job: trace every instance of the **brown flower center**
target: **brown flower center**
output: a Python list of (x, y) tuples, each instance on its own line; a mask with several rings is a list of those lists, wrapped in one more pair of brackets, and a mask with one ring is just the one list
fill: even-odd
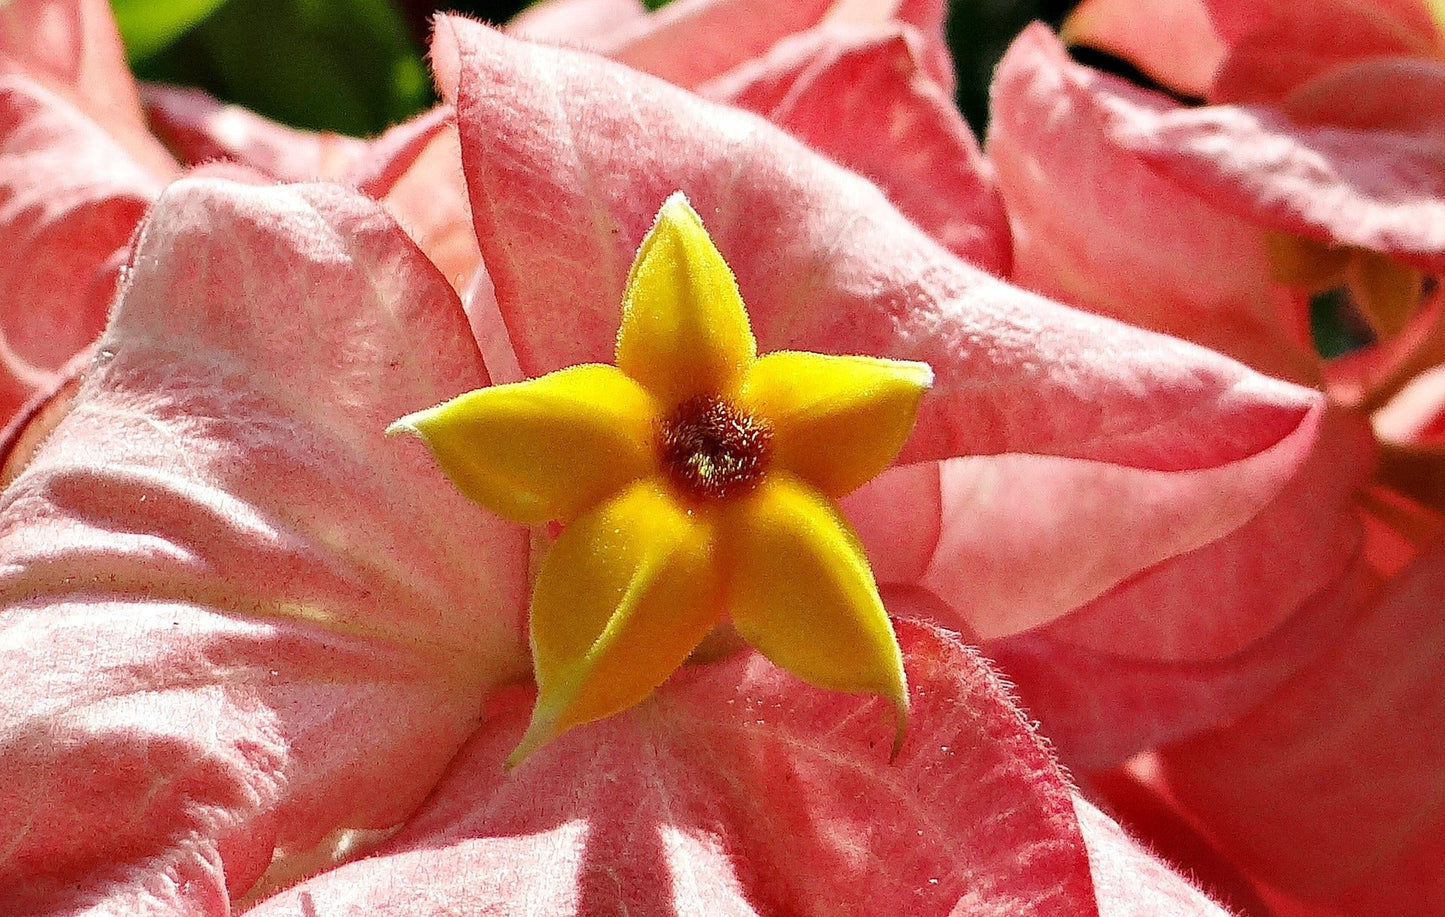
[(699, 395), (681, 404), (662, 424), (660, 445), (664, 465), (673, 481), (687, 493), (699, 498), (718, 499), (746, 492), (753, 488), (765, 470), (773, 431), (766, 423), (714, 396)]

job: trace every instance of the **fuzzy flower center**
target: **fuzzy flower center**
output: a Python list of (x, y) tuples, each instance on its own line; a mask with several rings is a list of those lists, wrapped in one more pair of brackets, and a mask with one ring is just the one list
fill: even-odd
[(662, 424), (660, 448), (664, 466), (672, 480), (688, 494), (701, 499), (718, 499), (747, 492), (755, 486), (766, 468), (773, 431), (769, 425), (713, 395), (699, 395), (682, 403)]

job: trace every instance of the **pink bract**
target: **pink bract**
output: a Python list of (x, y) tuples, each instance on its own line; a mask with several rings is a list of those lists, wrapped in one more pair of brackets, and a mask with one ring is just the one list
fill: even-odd
[[(1314, 351), (1308, 320), (1308, 290), (1289, 285), (1279, 263), (1280, 244), (1435, 273), (1445, 264), (1445, 189), (1437, 28), (1422, 4), (1329, 2), (1298, 7), (1248, 2), (1168, 3), (1097, 0), (1080, 6), (1068, 34), (1135, 58), (1168, 86), (1200, 91), (1216, 104), (1192, 107), (1075, 63), (1047, 29), (1032, 26), (1017, 39), (997, 71), (989, 149), (1009, 209), (1019, 282), (1074, 304), (1205, 342), (1266, 372), (1323, 388), (1336, 402), (1316, 449), (1281, 495), (1333, 494), (1322, 502), (1268, 507), (1246, 526), (1274, 528), (1277, 548), (1267, 555), (1232, 554), (1233, 536), (1196, 552), (1195, 575), (1226, 583), (1248, 569), (1259, 598), (1254, 621), (1275, 624), (1221, 665), (1178, 666), (1168, 659), (1119, 659), (1119, 635), (1098, 606), (1130, 595), (1164, 611), (1187, 590), (1126, 584), (1095, 607), (989, 648), (1052, 736), (1066, 748), (1110, 718), (1139, 717), (1242, 691), (1236, 714), (1201, 732), (1175, 712), (1154, 775), (1163, 795), (1266, 891), (1281, 914), (1432, 912), (1441, 907), (1442, 885), (1425, 866), (1440, 852), (1439, 803), (1432, 782), (1445, 760), (1431, 736), (1440, 731), (1439, 672), (1420, 665), (1415, 647), (1428, 646), (1440, 591), (1440, 452), (1432, 437), (1441, 402), (1433, 368), (1444, 358), (1439, 285), (1428, 280), (1395, 338), (1326, 364)], [(1181, 69), (1128, 43), (1125, 26), (1147, 33), (1166, 16), (1207, 16), (1218, 61), (1204, 53)], [(1164, 700), (1141, 711), (1128, 702), (1143, 693)], [(1206, 645), (1234, 626), (1199, 635)], [(1398, 709), (1410, 726), (1382, 715)]]
[(1191, 816), (1204, 824), (1232, 857), (1260, 877), (1321, 906), (1334, 906), (1349, 914), (1433, 913), (1445, 903), (1445, 884), (1437, 865), (1445, 846), (1445, 796), (1440, 787), (1441, 764), (1445, 757), (1438, 726), (1445, 721), (1445, 684), (1437, 664), (1445, 644), (1438, 608), (1445, 581), (1445, 546), (1437, 543), (1367, 603), (1336, 645), (1231, 728), (1205, 733), (1163, 753), (1163, 779)]
[(108, 8), (102, 1), (17, 0), (0, 8), (0, 221), (8, 240), (0, 260), (0, 287), (5, 290), (5, 307), (0, 312), (0, 430), (31, 397), (62, 384), (61, 368), (97, 336), (104, 322), (129, 237), (147, 205), (178, 168), (144, 128), (132, 81)]
[[(226, 108), (195, 91), (147, 87), (148, 112), (144, 113), (107, 5), (99, 0), (17, 0), (0, 8), (0, 220), (9, 241), (0, 262), (0, 284), (6, 291), (6, 308), (0, 312), (0, 429), (15, 421), (0, 443), (1, 454), (20, 436), (20, 427), (59, 389), (74, 380), (71, 359), (93, 342), (103, 326), (132, 235), (147, 205), (182, 169), (147, 127), (146, 114), (186, 165), (212, 165), (223, 159), (279, 180), (335, 178), (386, 201), (460, 289), (471, 283), (479, 263), (469, 233), (453, 138), (451, 160), (446, 157), (449, 113), (442, 108), (399, 126), (372, 142), (292, 130), (238, 109)], [(415, 192), (421, 175), (432, 187), (426, 195)]]
[[(916, 695), (914, 736), (895, 770), (885, 765), (877, 703), (805, 688), (752, 655), (688, 671), (646, 707), (566, 737), (508, 778), (496, 766), (522, 725), (528, 701), (520, 690), (485, 701), (490, 689), (526, 671), (521, 626), (528, 535), (439, 486), (425, 450), (379, 437), (386, 416), (487, 382), (467, 320), (450, 286), (377, 204), (335, 185), (264, 187), (196, 177), (170, 186), (143, 227), (121, 299), (73, 407), (0, 504), (0, 594), (6, 602), (1, 739), (12, 767), (0, 824), (12, 842), (0, 873), (0, 894), (28, 913), (222, 913), (260, 880), (259, 896), (330, 860), (339, 840), (405, 823), (368, 858), (321, 873), (273, 903), (317, 910), (360, 902), (377, 913), (416, 913), (429, 892), (481, 907), (532, 893), (569, 900), (628, 900), (677, 914), (802, 907), (849, 875), (861, 908), (895, 885), (925, 912), (947, 913), (964, 900), (998, 913), (1129, 914), (1153, 899), (1164, 913), (1211, 914), (1217, 910), (1080, 801), (983, 664), (945, 633), (902, 623)], [(817, 840), (782, 873), (767, 866), (808, 835)], [(885, 872), (855, 857), (860, 842), (891, 865)], [(605, 876), (639, 877), (618, 890)]]
[[(653, 217), (638, 201), (684, 189), (735, 270), (762, 349), (795, 348), (927, 360), (937, 376), (903, 460), (925, 464), (897, 469), (851, 498), (850, 510), (883, 580), (930, 593), (940, 606), (935, 621), (986, 637), (1003, 637), (1057, 619), (1155, 564), (1181, 557), (1237, 529), (1270, 500), (1315, 438), (1322, 400), (1175, 341), (1065, 309), (995, 280), (946, 253), (855, 175), (821, 164), (805, 173), (794, 166), (808, 151), (755, 119), (575, 53), (507, 42), (462, 20), (445, 20), (432, 51), (442, 73), (460, 74), (443, 88), (456, 107), (478, 238), (522, 372), (530, 376), (576, 362), (608, 359), (630, 248)], [(1220, 658), (1277, 624), (1290, 604), (1259, 614), (1254, 580), (1223, 591), (1201, 574), (1179, 603), (1188, 615), (1160, 618), (1131, 603), (1145, 647), (1159, 631), (1191, 635), (1204, 624), (1236, 632), (1234, 642), (1191, 649), (1194, 657)], [(670, 147), (644, 146), (631, 140), (641, 123), (675, 139)], [(1263, 525), (1237, 549), (1257, 555), (1281, 532)], [(1137, 751), (1156, 739), (1120, 723), (1128, 738), (1098, 738)], [(1320, 578), (1340, 574), (1349, 550), (1319, 559)], [(1317, 506), (1315, 495), (1303, 492), (1286, 506)], [(1210, 723), (1222, 712), (1208, 703), (1195, 716)]]
[(958, 255), (997, 275), (1009, 271), (1008, 228), (992, 174), (973, 134), (952, 102), (954, 75), (943, 32), (946, 4), (931, 0), (904, 3), (858, 0), (842, 3), (812, 0), (782, 6), (762, 0), (681, 0), (650, 16), (637, 9), (625, 16), (611, 0), (554, 0), (529, 9), (508, 27), (518, 33), (561, 44), (586, 47), (714, 99), (761, 114), (828, 157), (874, 181), (904, 214)]
[(679, 0), (649, 15), (640, 3), (617, 0), (547, 0), (524, 11), (508, 28), (526, 38), (585, 48), (690, 89), (760, 57), (782, 40), (828, 25), (863, 26), (897, 23), (916, 29), (927, 45), (925, 66), (930, 78), (951, 94), (955, 86), (951, 58), (942, 34), (948, 4), (942, 0), (802, 0), (782, 6), (754, 0)]
[[(258, 911), (288, 914), (308, 898), (378, 914), (406, 914), (440, 907), (509, 908), (524, 900), (542, 913), (813, 914), (871, 914), (884, 899), (913, 914), (946, 914), (961, 906), (973, 913), (1116, 914), (1097, 905), (1088, 877), (1091, 857), (1137, 870), (1134, 858), (1086, 838), (1069, 785), (1005, 701), (987, 667), (947, 636), (914, 624), (900, 630), (915, 696), (914, 723), (921, 733), (893, 766), (882, 766), (886, 742), (877, 729), (887, 710), (872, 702), (860, 717), (857, 699), (807, 688), (751, 652), (679, 672), (662, 693), (625, 714), (578, 730), (540, 752), (508, 777), (500, 767), (526, 722), (532, 692), (510, 691), (489, 703), (485, 724), (453, 764), (446, 779), (412, 821), (368, 858), (293, 888)], [(1186, 886), (1164, 875), (1145, 885), (1161, 897), (1190, 895)], [(1197, 896), (1183, 913), (1209, 913), (1209, 904)]]
[[(1445, 111), (1445, 52), (1441, 29), (1422, 0), (1392, 0), (1382, 3), (1330, 0), (1293, 7), (1254, 0), (1179, 0), (1175, 3), (1096, 0), (1081, 7), (1070, 36), (1129, 55), (1131, 48), (1112, 37), (1126, 26), (1145, 33), (1168, 24), (1162, 16), (1206, 17), (1219, 37), (1218, 63), (1202, 94), (1215, 106), (1154, 112), (1134, 119), (1122, 110), (1114, 133), (1120, 143), (1178, 185), (1256, 224), (1335, 245), (1356, 245), (1435, 272), (1445, 265)], [(1162, 60), (1150, 71), (1167, 85), (1198, 85), (1196, 77)]]
[[(944, 627), (995, 643), (1042, 633), (1078, 657), (1111, 648), (1126, 689), (1069, 754), (1111, 763), (1171, 732), (1216, 723), (1299, 667), (1297, 659), (1252, 653), (1300, 585), (1244, 567), (1236, 582), (1207, 582), (1201, 557), (1268, 556), (1307, 506), (1332, 522), (1357, 469), (1314, 464), (1314, 443), (1336, 431), (1323, 397), (1194, 345), (1071, 309), (998, 280), (956, 252), (999, 242), (990, 229), (954, 238), (890, 203), (886, 156), (873, 163), (876, 185), (758, 117), (592, 55), (521, 42), (463, 19), (442, 18), (433, 51), (447, 108), (330, 160), (327, 142), (244, 118), (248, 140), (223, 151), (240, 165), (142, 189), (150, 214), (109, 256), (128, 265), (112, 312), (63, 415), (0, 497), (0, 896), (23, 913), (226, 914), (230, 908), (416, 914), (435, 906), (598, 912), (618, 902), (652, 913), (821, 913), (897, 900), (913, 914), (1221, 914), (1079, 795), (988, 666)], [(900, 465), (849, 499), (902, 637), (916, 713), (897, 765), (889, 765), (876, 701), (812, 690), (749, 653), (685, 669), (644, 706), (562, 737), (509, 776), (497, 768), (526, 719), (526, 582), (539, 534), (494, 518), (455, 493), (419, 444), (381, 438), (392, 419), (499, 378), (609, 357), (626, 269), (661, 200), (686, 191), (736, 272), (762, 345), (929, 360), (939, 378)], [(969, 147), (948, 125), (926, 39), (874, 26), (771, 36), (690, 65), (679, 81), (725, 78), (803, 136), (830, 105), (857, 105), (841, 86), (891, 60), (923, 83), (883, 84), (883, 110), (917, 114), (930, 151)], [(72, 104), (27, 76), (12, 76), (20, 149), (60, 149)], [(635, 62), (673, 46), (667, 30), (755, 4), (684, 2), (627, 46)], [(225, 137), (211, 103), (191, 97), (166, 109), (198, 151)], [(257, 166), (278, 176), (337, 169), (345, 184), (271, 184)], [(93, 155), (109, 134), (75, 115), (76, 156)], [(1347, 528), (1307, 576), (1350, 565)], [(969, 161), (949, 178), (960, 198), (988, 198)], [(940, 3), (902, 4), (899, 23), (937, 25)], [(818, 93), (816, 106), (788, 110), (773, 89)], [(1293, 634), (1330, 630), (1329, 608)], [(1152, 601), (1171, 586), (1176, 604), (1160, 617)], [(827, 61), (813, 83), (799, 61)]]
[(528, 669), (521, 623), (527, 536), (519, 529), (486, 516), (448, 488), (436, 487), (428, 456), (387, 443), (376, 433), (415, 400), (436, 401), (487, 382), (465, 318), (452, 290), (377, 206), (336, 186), (257, 187), (196, 178), (174, 185), (161, 197), (138, 241), (131, 274), (73, 408), (3, 498), (0, 533), (7, 641), (2, 690), (7, 699), (3, 734), (8, 773), (3, 836), (14, 839), (0, 872), (0, 898), (63, 914), (89, 900), (120, 909), (214, 913), (257, 880), (277, 850), (306, 851), (336, 828), (391, 826), (417, 805), (468, 734), (485, 690)]

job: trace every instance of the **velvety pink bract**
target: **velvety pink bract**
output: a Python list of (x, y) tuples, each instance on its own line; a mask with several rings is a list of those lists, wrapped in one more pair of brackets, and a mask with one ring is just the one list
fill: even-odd
[[(1445, 260), (1445, 173), (1440, 164), (1445, 153), (1445, 59), (1441, 30), (1421, 0), (1368, 3), (1334, 0), (1291, 7), (1254, 0), (1188, 0), (1180, 5), (1204, 8), (1222, 43), (1219, 63), (1204, 93), (1210, 101), (1232, 104), (1160, 111), (1122, 121), (1115, 128), (1117, 138), (1157, 171), (1220, 207), (1268, 227), (1336, 245), (1349, 244), (1386, 254), (1429, 271), (1440, 271)], [(1108, 0), (1113, 9), (1096, 11), (1095, 18), (1108, 23), (1131, 21), (1145, 31), (1158, 24), (1151, 11)], [(1173, 82), (1173, 68), (1164, 63), (1155, 72), (1167, 85)]]
[(1114, 140), (1114, 126), (1122, 121), (1141, 121), (1179, 108), (1171, 100), (1095, 70), (1074, 64), (1057, 38), (1045, 26), (1035, 24), (1015, 38), (994, 77), (995, 103), (987, 147), (1006, 197), (1014, 239), (1014, 280), (1022, 285), (1096, 311), (1204, 343), (1275, 376), (1315, 385), (1321, 374), (1305, 322), (1294, 317), (1272, 285), (1268, 250), (1259, 228), (1222, 211), (1153, 170)]
[[(917, 913), (1220, 914), (1217, 908), (1080, 798), (988, 668), (938, 623), (998, 641), (1054, 621), (1175, 559), (1232, 539), (1276, 505), (1297, 509), (1287, 488), (1330, 420), (1321, 396), (1195, 346), (1079, 312), (1007, 284), (966, 263), (895, 208), (881, 190), (763, 120), (594, 56), (520, 42), (463, 19), (442, 19), (433, 55), (457, 123), (407, 131), (358, 185), (271, 185), (252, 168), (240, 182), (201, 173), (162, 190), (128, 252), (128, 273), (68, 411), (0, 497), (0, 840), (0, 898), (24, 913), (224, 914), (230, 911), (424, 913), (431, 893), (460, 908), (516, 907), (554, 914), (621, 900), (653, 913), (803, 913), (830, 900), (910, 902)], [(690, 668), (626, 715), (572, 731), (507, 778), (497, 766), (525, 723), (527, 674), (525, 600), (534, 533), (483, 513), (445, 484), (422, 446), (381, 437), (394, 418), (490, 382), (482, 352), (528, 375), (608, 354), (627, 266), (660, 201), (680, 189), (695, 203), (738, 275), (761, 345), (928, 360), (940, 380), (900, 465), (851, 499), (849, 510), (868, 544), (893, 615), (934, 617), (935, 626), (899, 620), (917, 720), (895, 770), (887, 766), (876, 701), (814, 691), (748, 653)], [(1196, 582), (1193, 609), (1155, 630), (1169, 639), (1232, 607), (1245, 587), (1216, 606)], [(460, 164), (468, 199), (411, 211), (450, 162)], [(485, 270), (452, 242), (468, 203)], [(1152, 735), (1134, 722), (1105, 738), (1117, 752)], [(1259, 549), (1280, 536), (1268, 524), (1244, 542)], [(1128, 630), (1122, 612), (1094, 636)]]
[(175, 164), (145, 131), (119, 40), (104, 2), (69, 3), (50, 0), (18, 0), (0, 9), (0, 222), (8, 239), (0, 260), (0, 288), (5, 289), (5, 306), (0, 312), (0, 429), (33, 397), (62, 383), (62, 367), (100, 333), (129, 237), (144, 210), (165, 181), (176, 173)]
[[(1431, 272), (1445, 269), (1445, 173), (1438, 164), (1445, 158), (1445, 63), (1429, 67), (1406, 61), (1377, 60), (1329, 75), (1329, 89), (1316, 84), (1314, 91), (1349, 100), (1350, 111), (1331, 115), (1317, 102), (1314, 113), (1305, 111), (1306, 102), (1297, 102), (1291, 114), (1231, 106), (1172, 112), (1148, 122), (1120, 125), (1119, 136), (1160, 172), (1223, 207), (1272, 228), (1336, 244), (1347, 244), (1387, 254)], [(1409, 109), (1399, 109), (1397, 98), (1412, 99)]]
[[(0, 9), (0, 222), (9, 241), (0, 268), (7, 306), (0, 314), (0, 429), (15, 420), (3, 446), (9, 449), (20, 434), (18, 427), (75, 376), (69, 361), (97, 338), (115, 294), (117, 275), (127, 256), (127, 245), (145, 209), (182, 168), (151, 132), (107, 5), (99, 0), (16, 0)], [(226, 109), (198, 92), (146, 87), (147, 112), (169, 145), (190, 166), (228, 161), (282, 181), (333, 178), (387, 201), (459, 287), (469, 281), (478, 263), (469, 231), (457, 239), (466, 215), (456, 167), (444, 159), (449, 112), (440, 108), (395, 128), (371, 142), (292, 130), (235, 108)], [(421, 196), (411, 186), (423, 174), (433, 187)]]
[(1438, 55), (1440, 27), (1427, 7), (1432, 0), (1377, 0), (1365, 4), (1356, 0), (1324, 0), (1292, 10), (1263, 0), (1202, 0), (1226, 49), (1209, 91), (1220, 102), (1241, 103), (1273, 101), (1345, 61), (1373, 57)]
[(64, 99), (115, 139), (146, 171), (165, 176), (173, 170), (172, 160), (147, 130), (138, 102), (136, 85), (125, 64), (125, 52), (107, 3), (102, 0), (12, 0), (0, 9), (0, 73), (25, 76)]
[(951, 57), (941, 33), (948, 7), (942, 0), (868, 0), (840, 3), (829, 0), (804, 0), (781, 7), (753, 0), (679, 0), (650, 15), (635, 0), (547, 0), (524, 11), (508, 28), (524, 37), (586, 48), (687, 88), (694, 88), (759, 56), (787, 37), (800, 34), (826, 23), (867, 26), (896, 21), (916, 29), (928, 45), (925, 57), (929, 76), (950, 94), (955, 89)]
[(200, 90), (154, 84), (140, 88), (148, 123), (187, 167), (230, 162), (277, 181), (329, 180), (352, 186), (382, 202), (460, 292), (465, 290), (478, 272), (479, 258), (471, 232), (462, 183), (452, 113), (447, 106), (437, 106), (368, 140), (292, 128), (235, 105), (221, 103)]
[(1437, 543), (1367, 603), (1345, 637), (1263, 704), (1228, 729), (1205, 733), (1163, 753), (1166, 784), (1191, 813), (1204, 813), (1201, 820), (1236, 860), (1308, 901), (1349, 914), (1433, 912), (1445, 899), (1438, 863), (1445, 846), (1445, 798), (1439, 777), (1445, 754), (1437, 728), (1445, 717), (1445, 684), (1437, 665), (1445, 638), (1438, 612), (1438, 598), (1445, 585), (1445, 547)]
[(955, 79), (943, 32), (946, 4), (935, 1), (907, 2), (791, 3), (784, 10), (765, 0), (697, 0), (674, 3), (653, 14), (604, 0), (550, 2), (531, 7), (508, 26), (511, 31), (556, 43), (586, 47), (720, 101), (758, 113), (837, 162), (870, 178), (903, 213), (958, 255), (997, 275), (1009, 271), (1008, 224), (988, 165), (973, 134), (952, 101)]
[(993, 185), (992, 170), (946, 89), (927, 75), (924, 66), (926, 44), (917, 30), (896, 24), (866, 26), (835, 24), (817, 27), (779, 43), (768, 53), (702, 85), (700, 93), (762, 115), (823, 154), (872, 180), (899, 210), (954, 253), (989, 272), (1006, 276), (1010, 265), (1010, 245), (1002, 201)]
[(226, 894), (240, 895), (268, 868), (274, 849), (305, 852), (337, 828), (393, 825), (420, 801), (469, 731), (484, 691), (527, 670), (521, 614), (526, 539), (522, 530), (478, 514), (464, 498), (434, 484), (425, 455), (395, 450), (374, 434), (415, 399), (438, 400), (487, 381), (464, 316), (449, 286), (376, 205), (334, 186), (256, 188), (211, 178), (177, 183), (162, 196), (139, 239), (130, 277), (73, 409), (4, 496), (0, 519), (0, 590), (6, 606), (3, 742), (7, 771), (1, 833), (11, 840), (0, 874), (0, 897), (36, 912), (67, 913), (89, 900), (126, 911), (221, 913)]
[[(1237, 715), (1161, 750), (1153, 784), (1292, 914), (1370, 914), (1440, 909), (1439, 854), (1439, 671), (1418, 664), (1417, 650), (1428, 654), (1439, 591), (1438, 450), (1430, 433), (1439, 414), (1440, 296), (1428, 282), (1398, 336), (1328, 363), (1315, 354), (1308, 321), (1308, 291), (1292, 287), (1278, 269), (1279, 240), (1303, 238), (1320, 250), (1438, 272), (1444, 247), (1441, 183), (1438, 26), (1421, 3), (1402, 1), (1376, 4), (1183, 3), (1210, 18), (1217, 57), (1202, 91), (1216, 104), (1191, 107), (1075, 63), (1048, 30), (1033, 26), (1017, 39), (997, 71), (989, 144), (1013, 225), (1015, 275), (1022, 283), (1064, 300), (1208, 343), (1274, 375), (1319, 386), (1336, 400), (1315, 453), (1272, 506), (1241, 530), (1271, 524), (1284, 550), (1253, 558), (1225, 553), (1230, 539), (1197, 552), (1197, 576), (1228, 583), (1220, 572), (1268, 566), (1249, 579), (1259, 599), (1250, 617), (1198, 636), (1222, 650), (1257, 626), (1257, 640), (1165, 679), (1158, 663), (1110, 656), (1128, 637), (1103, 627), (1090, 610), (990, 648), (1055, 739), (1065, 748), (1130, 707), (1115, 692), (1136, 678), (1175, 707), (1238, 692)], [(1083, 5), (1072, 35), (1091, 40), (1159, 22), (1161, 3), (1100, 0)], [(1185, 85), (1169, 60), (1145, 56), (1151, 75), (1174, 87)], [(1299, 497), (1333, 493), (1327, 514), (1345, 524), (1320, 527), (1321, 508)], [(1076, 685), (1090, 678), (1101, 689), (1080, 702)], [(1148, 594), (1129, 583), (1120, 593)]]
[[(900, 632), (915, 698), (912, 729), (926, 737), (891, 766), (878, 766), (888, 738), (875, 728), (887, 705), (871, 703), (860, 717), (855, 699), (804, 686), (751, 651), (681, 672), (662, 693), (615, 717), (575, 730), (540, 750), (511, 776), (500, 767), (527, 722), (531, 691), (499, 695), (487, 706), (486, 724), (468, 744), (437, 791), (406, 827), (369, 858), (304, 884), (261, 907), (258, 914), (290, 914), (307, 899), (378, 914), (406, 914), (465, 903), (479, 912), (528, 906), (541, 913), (814, 914), (870, 914), (885, 899), (912, 913), (1114, 913), (1096, 910), (1087, 871), (1093, 851), (1075, 820), (1071, 790), (1024, 725), (1001, 701), (998, 684), (979, 660), (937, 631), (911, 624)], [(1098, 855), (1118, 864), (1119, 854), (1106, 846)], [(1160, 883), (1161, 894), (1179, 893), (1170, 881)], [(1203, 900), (1185, 913), (1209, 913)]]
[[(1126, 872), (1175, 914), (1218, 912), (1080, 802), (983, 665), (947, 636), (912, 624), (908, 632), (919, 723), (901, 771), (882, 768), (877, 732), (854, 698), (811, 690), (751, 655), (686, 673), (677, 689), (619, 719), (572, 732), (509, 781), (496, 766), (517, 738), (529, 700), (519, 691), (482, 706), (487, 690), (526, 666), (520, 629), (526, 535), (435, 483), (423, 449), (400, 449), (368, 432), (404, 401), (430, 402), (486, 381), (461, 307), (448, 285), (376, 204), (336, 186), (259, 187), (200, 177), (166, 190), (142, 232), (120, 303), (72, 410), (5, 495), (0, 511), (6, 638), (1, 688), (10, 699), (0, 733), (11, 770), (0, 824), (12, 842), (0, 873), (2, 894), (30, 913), (223, 913), (259, 879), (265, 891), (308, 864), (317, 869), (349, 832), (392, 826), (432, 799), (376, 854), (298, 885), (273, 904), (324, 912), (352, 901), (380, 913), (416, 913), (430, 891), (478, 908), (532, 894), (535, 906), (565, 913), (574, 897), (631, 895), (666, 912), (738, 912), (815, 899), (809, 890), (836, 886), (847, 863), (863, 904), (880, 888), (878, 871), (849, 858), (861, 830), (922, 914), (968, 902), (976, 913), (1136, 913), (1137, 897), (1112, 896), (1112, 877)], [(779, 874), (762, 867), (796, 844), (803, 825), (816, 834), (808, 859)], [(740, 795), (715, 750), (731, 742), (755, 789)], [(600, 755), (644, 796), (641, 808), (596, 770)], [(580, 878), (573, 859), (589, 850), (607, 865)], [(892, 814), (877, 825), (855, 821), (881, 804)], [(267, 263), (297, 286), (249, 269)], [(1109, 894), (1092, 903), (1094, 872)], [(620, 892), (607, 875), (637, 876)]]
[(142, 170), (111, 137), (56, 95), (23, 78), (0, 76), (0, 222), (5, 225), (8, 242), (0, 266), (0, 280), (6, 291), (6, 306), (0, 321), (0, 421), (8, 421), (32, 394), (49, 386), (62, 366), (101, 331), (129, 238), (143, 211), (162, 185), (162, 178)]
[[(1084, 760), (1099, 767), (1124, 749), (1107, 738), (1135, 716), (1161, 740), (1188, 733), (1222, 709), (1243, 710), (1337, 635), (1366, 571), (1359, 563), (1363, 536), (1352, 492), (1371, 472), (1374, 450), (1366, 425), (1357, 417), (1332, 410), (1314, 452), (1279, 498), (1230, 538), (1171, 559), (1150, 576), (1134, 580), (1056, 625), (989, 648), (1016, 676), (1024, 693), (1064, 749), (1092, 745)], [(1110, 131), (1120, 112), (1153, 111), (1174, 103), (1072, 62), (1048, 30), (1035, 25), (1017, 39), (996, 73), (994, 118), (989, 144), (1014, 221), (1015, 276), (1020, 283), (1094, 310), (1199, 340), (1279, 377), (1321, 384), (1320, 362), (1287, 294), (1272, 281), (1265, 239), (1259, 228), (1221, 212), (1154, 172), (1113, 141)], [(1216, 596), (1215, 613), (1194, 620), (1190, 608), (1199, 593)], [(1145, 607), (1157, 612), (1143, 622), (1134, 610)]]
[[(1003, 637), (1058, 618), (1151, 566), (1201, 547), (1235, 530), (1273, 497), (1317, 435), (1322, 400), (1177, 341), (1074, 312), (997, 281), (951, 256), (889, 206), (874, 187), (843, 170), (823, 166), (802, 174), (790, 164), (805, 151), (796, 142), (752, 118), (571, 52), (509, 42), (464, 20), (447, 19), (432, 50), (457, 113), (477, 234), (521, 369), (528, 376), (608, 356), (614, 320), (605, 304), (619, 297), (631, 255), (623, 239), (641, 236), (652, 215), (632, 200), (680, 187), (703, 215), (721, 251), (733, 263), (761, 348), (864, 353), (930, 362), (937, 377), (901, 461), (928, 463), (894, 470), (850, 499), (851, 512), (882, 583), (921, 589), (934, 598), (934, 620), (985, 637)], [(1181, 618), (1155, 618), (1134, 604), (1132, 614), (1181, 635), (1222, 614), (1243, 622), (1255, 587), (1221, 594), (1197, 581)], [(630, 141), (635, 123), (655, 124), (687, 152), (673, 155)], [(1279, 530), (1266, 526), (1238, 549), (1257, 553)], [(1122, 744), (1148, 748), (1150, 736), (1131, 731)], [(1206, 704), (1196, 717), (1207, 723), (1221, 711)], [(1338, 567), (1348, 559), (1331, 555), (1321, 563)], [(554, 166), (535, 168), (540, 150)]]

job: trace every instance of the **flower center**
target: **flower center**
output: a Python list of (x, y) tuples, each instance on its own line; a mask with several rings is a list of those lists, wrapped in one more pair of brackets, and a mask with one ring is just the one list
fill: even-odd
[(694, 497), (716, 499), (747, 492), (755, 485), (765, 469), (772, 435), (770, 426), (714, 396), (699, 395), (681, 404), (661, 425), (661, 452), (664, 466), (675, 483)]

